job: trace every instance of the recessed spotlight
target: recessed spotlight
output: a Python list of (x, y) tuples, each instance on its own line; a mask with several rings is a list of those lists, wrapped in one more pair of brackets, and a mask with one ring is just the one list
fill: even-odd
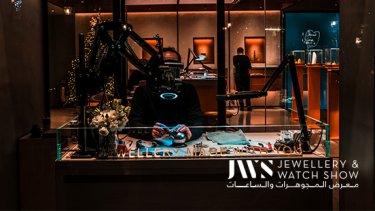
[(72, 13), (72, 7), (67, 6), (65, 7), (64, 8), (64, 14), (67, 15), (71, 15)]
[(355, 44), (359, 45), (362, 44), (362, 38), (360, 37), (356, 37), (355, 42)]

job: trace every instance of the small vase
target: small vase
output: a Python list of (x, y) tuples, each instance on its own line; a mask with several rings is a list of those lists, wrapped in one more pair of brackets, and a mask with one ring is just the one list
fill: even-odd
[(112, 131), (111, 130), (107, 136), (99, 136), (99, 144), (98, 153), (97, 157), (103, 159), (115, 156), (117, 156), (117, 150), (116, 152), (117, 146), (117, 131), (114, 132)]

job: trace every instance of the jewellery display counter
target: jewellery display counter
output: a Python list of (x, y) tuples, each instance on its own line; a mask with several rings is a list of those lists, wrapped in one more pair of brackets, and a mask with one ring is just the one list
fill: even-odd
[[(340, 69), (339, 65), (296, 65), (298, 79), (300, 86), (301, 94), (303, 89), (303, 76), (306, 69), (307, 69), (307, 114), (313, 118), (320, 120), (325, 117), (327, 122), (330, 126), (330, 140), (339, 140), (339, 69)], [(292, 107), (292, 111), (291, 115), (293, 120), (298, 120), (298, 114), (297, 116), (295, 101), (293, 101)], [(322, 100), (326, 101), (327, 109), (322, 112), (321, 106)], [(321, 80), (323, 79), (326, 81), (325, 84), (325, 88), (322, 87)], [(322, 73), (327, 77), (322, 79)], [(325, 95), (322, 99), (321, 94)], [(292, 97), (294, 100), (294, 91)]]
[[(307, 83), (304, 87), (307, 87), (307, 98), (302, 100), (306, 100), (308, 101), (303, 103), (307, 105), (307, 115), (318, 120), (325, 121), (330, 125), (330, 140), (339, 141), (339, 77), (340, 71), (339, 56), (339, 48), (327, 48), (324, 52), (324, 62), (322, 59), (322, 50), (316, 49), (311, 50), (308, 55), (312, 58), (314, 53), (317, 55), (317, 62), (305, 64), (303, 59), (301, 62), (296, 62), (296, 68), (298, 80), (299, 81), (300, 93), (303, 93), (304, 82)], [(295, 50), (291, 52), (298, 58), (304, 58), (304, 51), (300, 50)], [(293, 120), (298, 120), (297, 112), (292, 112), (291, 115)], [(296, 111), (296, 105), (294, 100), (292, 103), (292, 111)], [(292, 99), (294, 99), (294, 91), (292, 91)], [(305, 74), (307, 79), (307, 81), (303, 80)], [(326, 109), (325, 107), (321, 105), (326, 105)]]
[[(332, 189), (328, 188), (333, 182), (321, 176), (326, 172), (331, 172), (333, 166), (321, 164), (331, 162), (329, 155), (329, 126), (322, 122), (318, 122), (308, 118), (309, 142), (311, 148), (318, 148), (312, 153), (304, 153), (300, 145), (291, 143), (300, 141), (299, 124), (283, 125), (265, 125), (212, 127), (204, 126), (189, 127), (192, 129), (200, 129), (204, 132), (200, 138), (183, 143), (175, 136), (171, 135), (164, 138), (151, 141), (131, 137), (131, 134), (139, 134), (152, 128), (133, 128), (125, 127), (120, 130), (111, 132), (106, 138), (100, 136), (96, 128), (77, 128), (74, 120), (57, 129), (57, 152), (56, 171), (57, 205), (58, 209), (108, 209), (135, 210), (154, 209), (158, 210), (179, 209), (191, 209), (195, 210), (214, 209), (226, 210), (251, 209), (330, 209), (332, 205)], [(84, 134), (87, 139), (83, 142), (77, 138), (77, 134)], [(108, 137), (112, 137), (109, 145), (103, 145), (104, 141), (109, 141)], [(304, 164), (291, 167), (295, 162)], [(81, 151), (77, 150), (81, 145)]]

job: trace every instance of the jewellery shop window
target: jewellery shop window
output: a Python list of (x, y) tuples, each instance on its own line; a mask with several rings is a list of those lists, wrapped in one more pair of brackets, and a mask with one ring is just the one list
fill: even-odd
[[(290, 96), (297, 105), (295, 115), (285, 103), (289, 86), (295, 86), (298, 82), (286, 82), (286, 77), (297, 75), (295, 58), (282, 53), (284, 24), (282, 18), (285, 12), (281, 5), (264, 0), (261, 4), (248, 1), (226, 1), (222, 7), (214, 2), (201, 2), (179, 1), (168, 4), (155, 1), (143, 2), (127, 0), (125, 4), (125, 11), (113, 2), (103, 1), (89, 7), (82, 7), (82, 2), (49, 3), (49, 17), (51, 50), (51, 75), (50, 86), (55, 88), (51, 95), (53, 112), (59, 111), (70, 112), (64, 124), (56, 123), (57, 133), (57, 160), (70, 160), (78, 158), (97, 159), (160, 159), (209, 158), (218, 159), (232, 157), (301, 157), (308, 153), (318, 157), (330, 157), (330, 126), (319, 118), (307, 116), (303, 107), (303, 97)], [(57, 8), (69, 8), (69, 13), (60, 12)], [(331, 48), (330, 60), (335, 56), (335, 50)]]

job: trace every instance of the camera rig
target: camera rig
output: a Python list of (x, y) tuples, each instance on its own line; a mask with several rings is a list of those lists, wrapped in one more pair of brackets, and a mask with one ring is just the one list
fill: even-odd
[[(84, 41), (83, 34), (80, 34), (79, 45), (79, 68), (77, 68), (76, 81), (76, 91), (80, 110), (78, 118), (79, 127), (86, 128), (88, 123), (86, 119), (86, 106), (90, 97), (105, 88), (105, 83), (109, 76), (115, 74), (116, 66), (120, 64), (122, 59), (126, 59), (137, 68), (137, 70), (146, 76), (147, 86), (151, 87), (155, 93), (159, 94), (162, 99), (169, 100), (177, 99), (181, 82), (182, 81), (176, 80), (177, 72), (183, 63), (178, 63), (164, 62), (163, 55), (163, 48), (159, 35), (154, 36), (157, 42), (155, 49), (136, 33), (131, 25), (114, 21), (107, 21), (98, 24), (96, 27), (95, 36), (90, 50), (88, 54), (87, 62), (85, 62)], [(88, 131), (85, 129), (79, 131), (80, 156), (88, 155), (87, 148)], [(138, 57), (134, 51), (134, 45), (138, 45), (143, 50), (148, 53), (151, 57), (148, 61)], [(123, 98), (123, 97), (115, 95), (115, 98)], [(135, 43), (129, 44), (130, 39), (131, 40)]]
[[(121, 22), (108, 21), (98, 24), (95, 35), (92, 47), (88, 57), (88, 64), (85, 63), (83, 36), (80, 39), (80, 65), (77, 71), (76, 86), (78, 101), (80, 107), (79, 122), (80, 127), (86, 128), (85, 108), (88, 101), (89, 96), (103, 88), (106, 79), (114, 73), (116, 63), (121, 63), (121, 59), (125, 58), (137, 68), (141, 72), (147, 76), (147, 85), (152, 87), (155, 92), (159, 93), (161, 98), (168, 100), (172, 100), (178, 97), (178, 88), (181, 82), (175, 79), (174, 74), (170, 67), (164, 63), (161, 40), (157, 34), (154, 38), (157, 40), (156, 50), (135, 32), (130, 24), (121, 23)], [(301, 127), (300, 140), (301, 147), (304, 153), (312, 153), (316, 149), (311, 149), (309, 144), (310, 138), (306, 123), (294, 59), (294, 55), (288, 55), (277, 68), (262, 90), (258, 91), (245, 91), (234, 94), (217, 95), (217, 100), (222, 101), (239, 99), (256, 98), (267, 96), (267, 93), (274, 82), (288, 64), (294, 90), (300, 127)], [(147, 62), (142, 61), (135, 53), (132, 46), (127, 41), (131, 39), (144, 50), (152, 56)], [(87, 138), (86, 130), (80, 130), (81, 150), (80, 154), (86, 154)], [(110, 31), (118, 33), (117, 40), (110, 35)]]
[(303, 105), (300, 90), (295, 63), (295, 59), (293, 55), (288, 55), (281, 63), (274, 72), (270, 78), (262, 89), (258, 91), (241, 91), (234, 94), (217, 95), (217, 100), (225, 101), (228, 100), (235, 100), (253, 98), (258, 98), (266, 96), (273, 83), (275, 82), (277, 78), (285, 69), (288, 64), (289, 66), (290, 76), (291, 76), (293, 88), (295, 96), (295, 100), (297, 108), (299, 123), (301, 130), (299, 138), (300, 143), (296, 142), (294, 144), (301, 144), (301, 148), (304, 153), (311, 153), (315, 151), (318, 146), (313, 149), (310, 148), (310, 135), (307, 128)]

